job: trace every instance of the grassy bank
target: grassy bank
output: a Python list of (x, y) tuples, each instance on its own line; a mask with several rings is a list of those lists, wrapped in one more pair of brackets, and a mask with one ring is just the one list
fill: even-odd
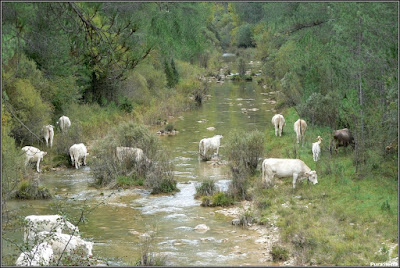
[[(292, 180), (288, 178), (282, 179), (276, 179), (276, 187), (268, 189), (260, 187), (254, 187), (254, 198), (261, 206), (259, 218), (267, 224), (269, 216), (276, 213), (278, 217), (277, 225), (280, 226), (282, 243), (290, 249), (291, 255), (295, 257), (298, 265), (369, 265), (371, 261), (376, 263), (388, 261), (390, 246), (398, 243), (398, 195), (397, 156), (391, 155), (385, 158), (378, 158), (370, 159), (371, 164), (365, 167), (367, 175), (361, 178), (355, 173), (355, 168), (353, 164), (353, 151), (349, 148), (340, 148), (339, 153), (331, 156), (328, 151), (331, 129), (309, 126), (306, 133), (306, 141), (303, 147), (297, 145), (293, 125), (298, 118), (294, 109), (286, 109), (281, 113), (285, 116), (286, 122), (283, 137), (275, 137), (272, 125), (265, 132), (267, 143), (265, 157), (301, 158), (311, 169), (318, 171), (318, 185), (308, 185), (304, 182), (299, 184), (295, 190), (292, 189)], [(314, 162), (312, 158), (311, 145), (318, 135), (324, 139), (322, 143), (322, 155), (320, 161)], [(255, 185), (260, 183), (261, 175), (253, 178)], [(397, 248), (391, 257), (397, 256)]]

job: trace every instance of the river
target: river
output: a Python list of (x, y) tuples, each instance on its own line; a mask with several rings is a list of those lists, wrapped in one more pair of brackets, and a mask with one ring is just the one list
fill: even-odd
[[(151, 195), (145, 189), (120, 190), (108, 197), (113, 191), (96, 189), (92, 185), (94, 179), (89, 165), (78, 170), (72, 168), (56, 171), (51, 171), (38, 175), (40, 184), (48, 187), (55, 196), (54, 200), (9, 201), (9, 209), (17, 209), (20, 216), (36, 214), (56, 214), (62, 211), (77, 218), (84, 204), (92, 208), (98, 205), (87, 217), (87, 222), (79, 226), (83, 238), (94, 242), (94, 255), (106, 260), (110, 266), (134, 265), (135, 259), (139, 257), (141, 238), (142, 234), (154, 232), (153, 246), (155, 251), (165, 256), (167, 265), (181, 266), (240, 265), (275, 265), (265, 259), (265, 249), (262, 244), (254, 242), (260, 235), (255, 231), (231, 225), (232, 218), (216, 212), (219, 208), (202, 208), (199, 201), (194, 199), (195, 188), (204, 178), (212, 178), (222, 190), (226, 190), (230, 181), (227, 166), (214, 166), (198, 160), (198, 142), (203, 138), (219, 134), (225, 137), (221, 140), (220, 157), (225, 161), (224, 141), (236, 129), (252, 130), (257, 129), (263, 131), (268, 127), (272, 127), (271, 120), (273, 113), (271, 105), (266, 99), (266, 95), (261, 94), (262, 90), (255, 82), (239, 83), (226, 82), (219, 84), (213, 82), (210, 92), (211, 97), (198, 109), (184, 113), (174, 124), (179, 133), (173, 136), (160, 136), (161, 141), (171, 153), (175, 166), (175, 174), (180, 192), (173, 195)], [(197, 224), (206, 224), (210, 229), (206, 232), (199, 232), (193, 229)], [(22, 232), (14, 232), (13, 237), (22, 241)], [(7, 246), (2, 254), (9, 254), (13, 251)], [(214, 131), (207, 130), (208, 127), (215, 127)]]

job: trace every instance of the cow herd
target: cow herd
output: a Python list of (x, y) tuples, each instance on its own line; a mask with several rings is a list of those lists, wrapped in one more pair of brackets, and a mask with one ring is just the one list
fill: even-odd
[[(284, 159), (270, 158), (263, 161), (262, 166), (262, 178), (268, 185), (274, 177), (282, 177), (293, 176), (293, 189), (298, 179), (305, 178), (315, 184), (317, 183), (317, 176), (316, 172), (311, 170), (304, 162), (298, 159)], [(215, 135), (214, 137), (202, 139), (199, 143), (199, 155), (202, 160), (210, 160), (215, 154), (219, 156), (219, 149), (223, 135)], [(334, 131), (330, 147), (330, 152), (334, 149), (337, 153), (339, 147), (346, 147), (350, 145), (354, 147), (354, 138), (348, 128)], [(123, 147), (116, 147), (116, 158), (121, 162), (128, 158), (138, 163), (142, 160), (150, 161), (144, 155), (143, 150), (139, 148)], [(77, 170), (82, 164), (86, 166), (86, 158), (89, 154), (86, 147), (83, 143), (71, 145), (69, 152), (72, 164)], [(47, 153), (40, 150), (32, 146), (26, 146), (22, 148), (26, 156), (25, 165), (31, 162), (36, 162), (36, 170), (40, 173), (39, 166), (40, 162)], [(296, 141), (304, 146), (305, 135), (307, 128), (307, 123), (302, 119), (298, 119), (294, 124), (294, 131), (296, 134)], [(271, 121), (275, 129), (275, 136), (282, 136), (284, 128), (286, 124), (284, 116), (280, 114), (275, 114)], [(52, 147), (54, 135), (54, 127), (50, 125), (43, 126), (43, 136), (46, 142), (46, 145)], [(321, 145), (322, 139), (319, 135), (316, 142), (312, 143), (312, 147), (313, 159), (315, 162), (319, 160), (321, 155)], [(69, 118), (65, 116), (61, 116), (57, 122), (62, 133), (66, 133), (71, 126), (71, 122)]]
[[(86, 156), (88, 155), (86, 147), (83, 143), (75, 144), (70, 147), (69, 151), (71, 159), (72, 166), (75, 166), (77, 170), (80, 167), (82, 160), (84, 165), (86, 165)], [(36, 168), (37, 172), (40, 172), (39, 166), (41, 161), (43, 161), (43, 157), (48, 153), (43, 151), (42, 151), (35, 147), (31, 146), (26, 146), (21, 149), (25, 154), (25, 167), (30, 162), (36, 162)], [(47, 146), (53, 147), (54, 131), (54, 125), (47, 125), (42, 127), (42, 131), (43, 137), (46, 143), (46, 147)], [(60, 127), (61, 133), (65, 134), (71, 126), (71, 120), (66, 116), (61, 116), (57, 122), (57, 125)]]
[[(311, 170), (301, 159), (290, 159), (268, 158), (262, 162), (262, 180), (268, 184), (271, 184), (274, 177), (282, 178), (283, 177), (293, 177), (293, 188), (295, 188), (296, 182), (301, 179), (306, 178), (314, 184), (318, 183), (316, 171)], [(223, 136), (219, 135), (214, 136), (214, 137), (202, 139), (199, 143), (199, 155), (202, 160), (209, 160), (211, 155), (215, 154), (218, 156), (220, 141)], [(334, 131), (331, 143), (330, 150), (332, 150), (333, 146), (336, 152), (340, 146), (346, 147), (350, 145), (354, 146), (354, 139), (350, 131), (347, 128), (343, 129)], [(307, 128), (307, 123), (302, 119), (298, 119), (294, 124), (294, 131), (296, 134), (296, 141), (304, 146), (305, 135)], [(286, 124), (284, 116), (280, 114), (275, 114), (271, 121), (275, 128), (275, 136), (282, 136), (284, 127)], [(321, 155), (321, 148), (320, 146), (323, 139), (319, 135), (316, 142), (312, 143), (312, 147), (313, 159), (315, 162), (319, 160)]]

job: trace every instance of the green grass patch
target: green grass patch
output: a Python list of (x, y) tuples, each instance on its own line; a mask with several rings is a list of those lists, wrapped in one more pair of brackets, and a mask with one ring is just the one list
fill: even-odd
[[(376, 165), (363, 167), (364, 176), (360, 178), (357, 174), (353, 162), (354, 155), (351, 148), (340, 148), (339, 153), (329, 154), (330, 129), (308, 126), (304, 147), (297, 145), (293, 125), (298, 118), (293, 108), (281, 112), (286, 120), (283, 137), (275, 137), (273, 124), (264, 133), (267, 139), (265, 158), (275, 157), (280, 158), (298, 158), (302, 160), (312, 169), (317, 171), (318, 177), (318, 185), (308, 185), (305, 181), (296, 185), (296, 189), (292, 189), (291, 178), (274, 179), (281, 182), (274, 188), (253, 187), (253, 194), (258, 206), (261, 222), (269, 222), (269, 218), (272, 213), (277, 213), (277, 224), (280, 229), (282, 242), (286, 243), (297, 260), (297, 265), (335, 265), (344, 266), (367, 265), (371, 262), (383, 262), (388, 260), (388, 254), (379, 252), (383, 242), (397, 243), (398, 231), (398, 194), (397, 161), (373, 155)], [(321, 146), (322, 152), (320, 161), (313, 162), (311, 148), (318, 135), (324, 139)]]
[(142, 178), (137, 178), (134, 176), (118, 176), (117, 179), (117, 184), (119, 187), (123, 187), (138, 186), (143, 186), (144, 184), (144, 179)]

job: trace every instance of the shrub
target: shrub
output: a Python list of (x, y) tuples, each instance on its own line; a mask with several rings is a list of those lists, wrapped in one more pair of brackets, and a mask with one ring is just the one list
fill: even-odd
[(256, 169), (258, 164), (259, 158), (263, 157), (264, 149), (264, 137), (263, 133), (257, 130), (251, 132), (239, 131), (234, 132), (233, 135), (228, 138), (226, 147), (227, 156), (230, 162), (232, 167), (240, 168), (241, 169), (250, 171), (250, 173), (254, 173)]
[(287, 249), (280, 246), (275, 245), (273, 246), (272, 247), (271, 253), (273, 260), (274, 261), (286, 261), (289, 257), (289, 253)]
[(165, 126), (165, 131), (170, 132), (173, 130), (174, 130), (174, 125), (173, 124), (169, 124)]
[(200, 186), (196, 187), (196, 191), (195, 198), (199, 198), (201, 196), (209, 196), (213, 195), (216, 191), (216, 188), (215, 181), (211, 179), (207, 179), (203, 181)]
[[(118, 177), (125, 177), (144, 178), (144, 185), (152, 189), (152, 193), (177, 191), (176, 182), (173, 175), (173, 165), (169, 158), (167, 153), (162, 148), (159, 140), (156, 135), (152, 133), (143, 125), (131, 121), (121, 123), (107, 134), (105, 138), (97, 142), (93, 149), (93, 153), (97, 156), (93, 161), (92, 168), (97, 181), (101, 185), (107, 185), (116, 186)], [(118, 146), (137, 148), (142, 149), (146, 158), (137, 163), (133, 159), (121, 162), (116, 159), (115, 151)]]
[(228, 206), (233, 204), (233, 200), (223, 192), (218, 192), (212, 196), (212, 206)]
[(20, 183), (15, 195), (16, 199), (48, 199), (52, 198), (52, 196), (47, 188), (40, 186), (37, 185), (28, 180), (25, 180)]
[(250, 175), (249, 171), (243, 168), (236, 168), (230, 165), (232, 176), (232, 180), (230, 184), (229, 185), (228, 192), (230, 196), (236, 200), (251, 200), (251, 195), (248, 193), (249, 183), (247, 178), (251, 176)]
[(314, 93), (303, 103), (298, 105), (298, 111), (300, 115), (309, 119), (312, 125), (316, 124), (322, 126), (326, 126), (335, 127), (336, 118), (337, 114), (337, 105), (334, 104), (339, 102), (337, 100), (333, 93), (325, 95), (325, 96), (319, 93)]
[(242, 214), (240, 216), (240, 225), (244, 227), (245, 227), (254, 222), (254, 216), (252, 212), (247, 210)]
[(8, 199), (12, 197), (12, 193), (16, 188), (19, 182), (23, 178), (24, 162), (24, 154), (21, 154), (21, 150), (15, 146), (15, 140), (11, 137), (7, 133), (9, 129), (5, 120), (5, 114), (3, 111), (2, 120), (3, 118), (2, 127), (2, 171), (1, 175), (2, 194), (2, 205)]

